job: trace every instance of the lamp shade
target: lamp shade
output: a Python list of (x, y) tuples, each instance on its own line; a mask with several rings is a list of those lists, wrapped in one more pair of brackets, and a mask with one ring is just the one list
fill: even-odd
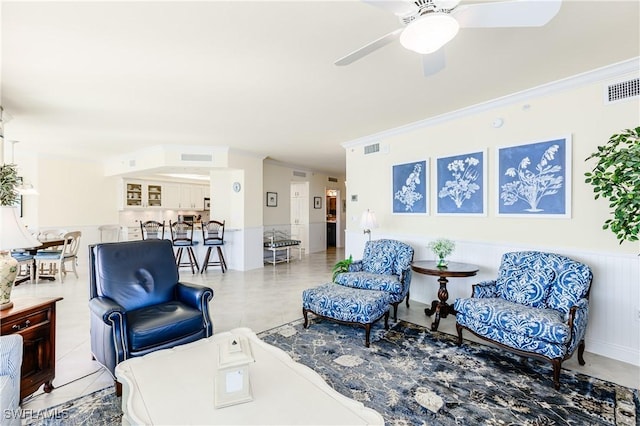
[(361, 219), (360, 224), (361, 229), (366, 230), (374, 229), (378, 227), (376, 217), (374, 212), (368, 209), (367, 210), (363, 212)]
[(445, 13), (429, 13), (418, 18), (413, 21), (405, 28), (400, 37), (401, 44), (406, 48), (421, 54), (427, 54), (432, 53), (438, 50), (453, 38), (459, 32), (459, 24), (457, 20), (450, 15)]
[(8, 250), (22, 248), (38, 247), (42, 244), (30, 234), (18, 216), (17, 207), (3, 206), (0, 209), (0, 250)]

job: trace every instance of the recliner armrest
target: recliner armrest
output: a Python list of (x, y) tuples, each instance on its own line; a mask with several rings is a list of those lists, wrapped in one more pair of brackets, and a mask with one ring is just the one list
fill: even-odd
[(473, 285), (472, 288), (472, 293), (471, 297), (476, 298), (490, 298), (497, 297), (497, 291), (496, 280), (489, 280), (487, 281), (482, 281)]
[(213, 297), (213, 291), (211, 288), (194, 284), (179, 282), (176, 287), (176, 299), (195, 309), (202, 311), (204, 311), (205, 306)]
[(113, 313), (123, 316), (125, 315), (125, 309), (120, 305), (111, 299), (104, 297), (96, 297), (89, 300), (89, 304), (90, 312), (98, 317), (102, 318), (103, 322), (110, 325), (111, 324), (110, 317)]

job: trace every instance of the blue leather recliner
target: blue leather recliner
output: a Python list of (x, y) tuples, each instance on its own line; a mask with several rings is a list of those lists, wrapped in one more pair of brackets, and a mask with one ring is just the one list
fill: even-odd
[(413, 260), (414, 250), (411, 246), (398, 240), (381, 239), (366, 242), (362, 260), (355, 260), (349, 267), (349, 271), (341, 273), (336, 276), (335, 282), (341, 285), (354, 288), (383, 291), (390, 295), (390, 303), (394, 308), (394, 320), (397, 320), (397, 307), (406, 298), (406, 306), (409, 307), (409, 293), (412, 274), (411, 265)]
[(471, 298), (458, 298), (454, 304), (458, 337), (458, 344), (462, 344), (462, 330), (467, 329), (477, 336), (518, 354), (547, 360), (553, 364), (553, 382), (556, 389), (560, 386), (559, 379), (562, 361), (569, 359), (577, 348), (579, 365), (585, 365), (583, 357), (585, 347), (584, 338), (588, 320), (589, 309), (588, 298), (593, 274), (587, 265), (558, 254), (534, 251), (506, 252), (502, 257), (497, 279), (481, 282), (473, 286)]
[[(124, 242), (98, 244), (89, 247), (90, 315), (91, 350), (94, 358), (108, 369), (113, 377), (116, 365), (129, 358), (141, 356), (162, 349), (167, 349), (213, 335), (213, 328), (209, 313), (208, 305), (213, 296), (212, 288), (180, 282), (171, 240), (144, 240)], [(116, 393), (120, 393), (120, 386), (116, 381)]]

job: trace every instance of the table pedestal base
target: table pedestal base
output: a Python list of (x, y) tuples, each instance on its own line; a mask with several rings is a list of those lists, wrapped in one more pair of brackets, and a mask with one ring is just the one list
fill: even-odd
[(425, 308), (425, 314), (428, 316), (435, 314), (434, 320), (431, 326), (431, 331), (437, 331), (439, 324), (441, 318), (446, 318), (450, 314), (456, 315), (452, 305), (447, 303), (448, 297), (447, 283), (448, 281), (446, 277), (442, 276), (438, 280), (440, 287), (438, 293), (438, 300), (434, 300), (432, 303), (431, 308)]

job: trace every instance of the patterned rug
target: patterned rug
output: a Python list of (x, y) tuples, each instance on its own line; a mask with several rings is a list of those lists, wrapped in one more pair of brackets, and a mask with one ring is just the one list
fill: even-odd
[(387, 333), (380, 325), (373, 329), (370, 348), (364, 347), (364, 329), (315, 319), (307, 330), (303, 329), (301, 320), (260, 334), (263, 340), (284, 350), (296, 361), (305, 364), (317, 372), (336, 390), (378, 411), (390, 425), (640, 425), (640, 405), (638, 401), (638, 391), (563, 369), (559, 392), (553, 389), (551, 364), (533, 359), (523, 362), (523, 358), (495, 348), (467, 341), (459, 348), (456, 344), (457, 337), (442, 333), (433, 333), (424, 327), (399, 320)]
[[(640, 407), (638, 391), (567, 370), (562, 370), (560, 391), (554, 391), (550, 364), (535, 360), (523, 362), (522, 358), (494, 348), (467, 341), (460, 347), (456, 346), (454, 336), (430, 331), (422, 326), (400, 321), (385, 332), (381, 325), (374, 326), (371, 337), (371, 348), (364, 347), (364, 329), (314, 319), (306, 331), (299, 320), (259, 334), (262, 339), (286, 351), (293, 359), (314, 369), (336, 390), (378, 411), (390, 425), (640, 425)], [(121, 421), (120, 399), (115, 397), (113, 386), (31, 415), (23, 424), (28, 425), (119, 425)]]

